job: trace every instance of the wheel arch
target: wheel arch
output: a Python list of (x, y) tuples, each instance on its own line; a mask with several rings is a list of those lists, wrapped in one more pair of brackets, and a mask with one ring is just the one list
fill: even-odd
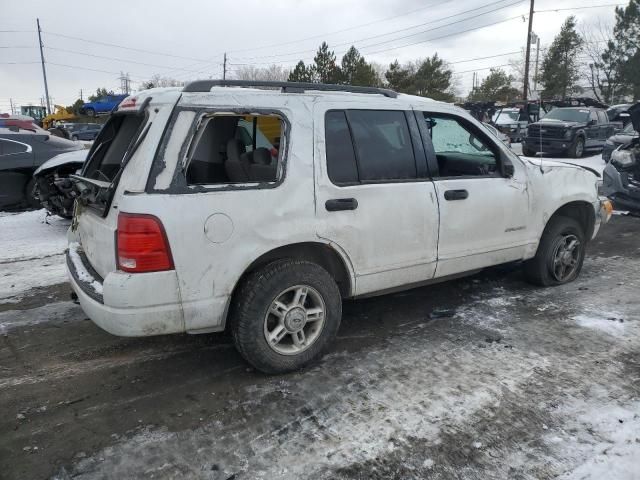
[(275, 260), (286, 259), (307, 260), (322, 266), (335, 279), (342, 297), (347, 298), (353, 295), (355, 291), (355, 277), (346, 256), (333, 246), (329, 244), (320, 242), (302, 242), (280, 246), (264, 253), (252, 262), (244, 271), (235, 284), (227, 304), (224, 317), (225, 329), (229, 326), (229, 313), (239, 287), (249, 274)]
[(591, 239), (595, 226), (596, 218), (594, 209), (592, 204), (586, 201), (580, 200), (576, 200), (567, 203), (556, 209), (547, 222), (547, 226), (552, 219), (558, 216), (562, 216), (571, 218), (577, 221), (583, 229), (587, 241)]

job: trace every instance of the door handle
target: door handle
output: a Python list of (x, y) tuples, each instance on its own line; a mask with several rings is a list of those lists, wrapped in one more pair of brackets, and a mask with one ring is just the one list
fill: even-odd
[(336, 211), (349, 210), (353, 210), (357, 209), (358, 205), (358, 201), (354, 198), (340, 198), (338, 199), (331, 199), (326, 201), (325, 206), (326, 210), (331, 212)]
[(469, 194), (467, 190), (462, 189), (460, 190), (449, 190), (445, 191), (444, 196), (445, 200), (450, 200), (448, 201), (457, 200), (463, 200), (467, 198)]

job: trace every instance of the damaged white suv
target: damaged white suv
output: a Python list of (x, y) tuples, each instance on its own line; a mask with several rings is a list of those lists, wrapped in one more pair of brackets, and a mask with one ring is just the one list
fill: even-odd
[(81, 174), (74, 178), (78, 199), (70, 233), (67, 263), (70, 282), (85, 312), (96, 324), (116, 335), (131, 336), (222, 331), (228, 327), (240, 352), (257, 369), (271, 373), (295, 370), (318, 358), (334, 337), (340, 324), (342, 299), (382, 293), (440, 281), (504, 262), (523, 261), (526, 278), (539, 285), (556, 285), (574, 280), (581, 270), (587, 243), (610, 216), (610, 204), (597, 196), (597, 174), (579, 166), (518, 158), (465, 111), (448, 104), (374, 88), (273, 82), (199, 81), (180, 89), (152, 89), (125, 99), (99, 134)]

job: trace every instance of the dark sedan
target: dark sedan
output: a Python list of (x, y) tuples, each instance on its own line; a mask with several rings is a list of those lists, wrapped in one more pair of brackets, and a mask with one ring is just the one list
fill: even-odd
[(41, 129), (35, 131), (19, 129), (12, 130), (5, 128), (0, 128), (0, 210), (18, 208), (28, 206), (40, 206), (33, 196), (34, 181), (32, 177), (35, 170), (46, 161), (58, 154), (82, 149), (82, 146), (69, 140), (54, 136)]

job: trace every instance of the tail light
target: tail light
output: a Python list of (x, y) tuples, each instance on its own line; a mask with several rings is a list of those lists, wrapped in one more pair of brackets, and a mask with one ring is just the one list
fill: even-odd
[(141, 214), (120, 213), (118, 217), (117, 240), (117, 261), (119, 269), (126, 272), (135, 273), (164, 271), (175, 269), (167, 237), (161, 221), (153, 215)]

